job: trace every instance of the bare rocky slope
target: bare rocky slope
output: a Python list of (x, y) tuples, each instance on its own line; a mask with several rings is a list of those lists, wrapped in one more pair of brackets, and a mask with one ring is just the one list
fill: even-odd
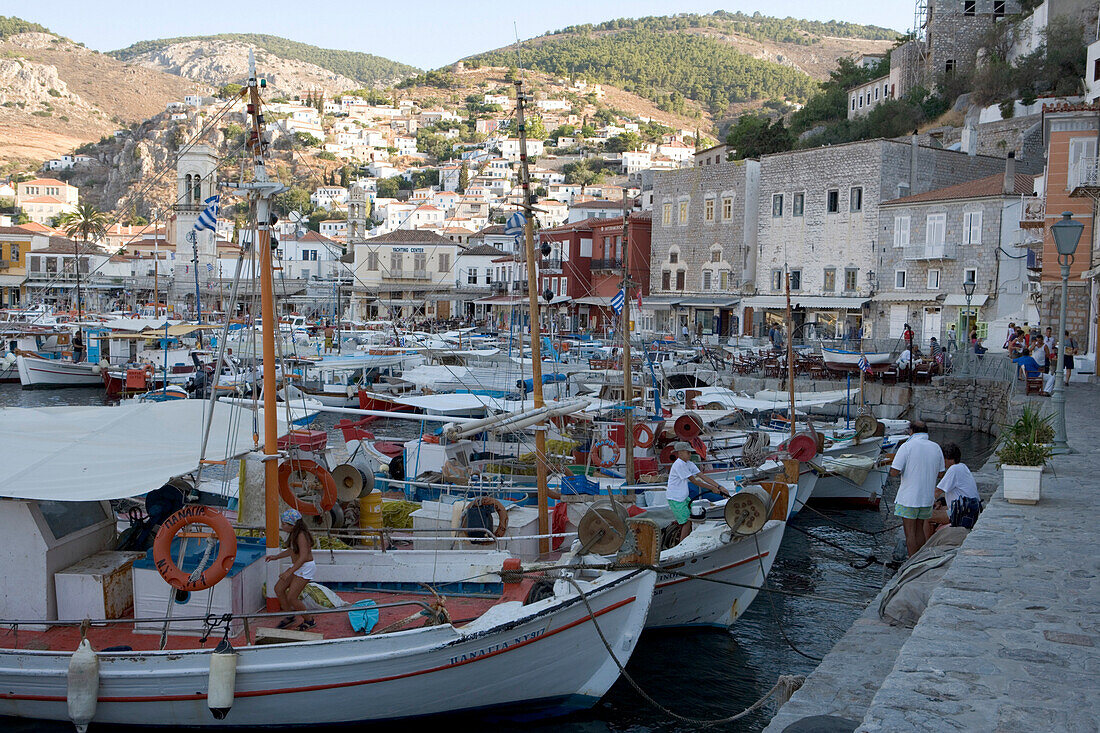
[(46, 159), (70, 152), (77, 147), (164, 111), (167, 102), (181, 99), (187, 93), (210, 91), (208, 86), (158, 71), (119, 61), (52, 34), (35, 32), (12, 35), (0, 42), (0, 165), (37, 165)]
[[(229, 83), (241, 83), (248, 78), (248, 59), (250, 46), (240, 42), (221, 40), (194, 40), (175, 43), (131, 57), (130, 63), (164, 72), (216, 87)], [(269, 88), (275, 93), (288, 94), (311, 89), (323, 89), (330, 93), (363, 87), (358, 81), (308, 62), (282, 58), (262, 48), (256, 48), (257, 66), (267, 80)]]

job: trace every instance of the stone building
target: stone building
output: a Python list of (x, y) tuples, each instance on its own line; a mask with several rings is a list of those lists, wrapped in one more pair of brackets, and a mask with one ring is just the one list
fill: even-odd
[(352, 292), (352, 307), (356, 318), (449, 318), (454, 286), (454, 269), (459, 248), (457, 244), (431, 231), (399, 229), (354, 245), (354, 284)]
[(931, 80), (946, 72), (957, 71), (968, 71), (973, 68), (978, 50), (982, 44), (986, 33), (994, 24), (1007, 16), (1021, 13), (1020, 0), (927, 0), (926, 22), (923, 29), (925, 42), (925, 78)]
[[(980, 338), (995, 334), (988, 346), (996, 348), (1008, 322), (1036, 322), (1030, 264), (1036, 262), (1021, 224), (1022, 206), (1033, 199), (1034, 176), (1015, 173), (1014, 158), (1009, 158), (1003, 173), (882, 203), (878, 212), (882, 244), (876, 248), (879, 289), (870, 303), (874, 334), (882, 338), (900, 339), (906, 322), (910, 324), (922, 349), (927, 351), (931, 336), (943, 341), (953, 329), (957, 344), (964, 344), (971, 327), (976, 327)], [(976, 286), (968, 304), (963, 285), (969, 281)]]
[(753, 160), (729, 161), (721, 160), (691, 168), (658, 173), (654, 176), (650, 281), (651, 296), (643, 305), (642, 321), (651, 326), (654, 333), (678, 335), (684, 326), (701, 335), (738, 333), (737, 314), (733, 309), (742, 291), (751, 291), (756, 270), (758, 198), (761, 163)]
[(866, 307), (883, 280), (877, 268), (877, 256), (885, 240), (879, 225), (879, 203), (1003, 172), (1004, 160), (921, 146), (914, 137), (911, 141), (879, 139), (764, 156), (760, 161), (758, 249), (755, 266), (756, 296), (742, 299), (742, 333), (757, 335), (766, 333), (771, 322), (782, 321), (785, 310), (784, 274), (789, 268), (794, 306), (795, 337), (837, 337), (854, 334), (863, 326), (865, 336), (872, 336), (864, 321)]

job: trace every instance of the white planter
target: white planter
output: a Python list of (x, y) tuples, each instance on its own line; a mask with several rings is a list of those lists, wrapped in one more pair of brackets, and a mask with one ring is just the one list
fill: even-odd
[(1002, 469), (1004, 482), (1003, 489), (1004, 498), (1010, 503), (1023, 504), (1036, 504), (1040, 498), (1043, 472), (1043, 466), (1019, 466), (1002, 464)]

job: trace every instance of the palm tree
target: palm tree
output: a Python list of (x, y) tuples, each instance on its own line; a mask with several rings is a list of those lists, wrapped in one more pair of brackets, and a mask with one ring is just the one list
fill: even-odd
[[(59, 220), (59, 224), (68, 237), (74, 240), (74, 268), (76, 275), (76, 285), (78, 316), (78, 320), (82, 320), (82, 306), (79, 271), (81, 250), (87, 250), (89, 240), (97, 240), (102, 238), (106, 233), (108, 226), (108, 218), (106, 214), (100, 211), (90, 204), (79, 204), (75, 210), (62, 215)], [(83, 246), (78, 248), (75, 239), (79, 235)]]

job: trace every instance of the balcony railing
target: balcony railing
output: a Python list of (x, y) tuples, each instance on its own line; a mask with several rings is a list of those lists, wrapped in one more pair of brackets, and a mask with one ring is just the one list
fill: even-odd
[(621, 269), (623, 265), (623, 262), (621, 258), (612, 258), (610, 259), (593, 259), (591, 265), (591, 270), (604, 270)]
[(957, 244), (950, 242), (930, 244), (925, 243), (907, 246), (904, 249), (904, 260), (954, 260), (957, 256)]
[(385, 279), (396, 280), (417, 280), (421, 281), (430, 279), (427, 270), (391, 270)]
[(1021, 229), (1042, 229), (1045, 225), (1045, 199), (1039, 198), (1023, 197), (1022, 211), (1020, 225)]
[(10, 267), (10, 261), (8, 260), (0, 260), (0, 270), (8, 270)]
[(1082, 158), (1075, 167), (1071, 167), (1067, 183), (1068, 190), (1075, 191), (1080, 188), (1100, 188), (1100, 159), (1094, 157), (1090, 158)]
[(562, 269), (562, 259), (556, 259), (544, 258), (539, 261), (539, 269), (545, 272), (556, 271), (560, 272)]

